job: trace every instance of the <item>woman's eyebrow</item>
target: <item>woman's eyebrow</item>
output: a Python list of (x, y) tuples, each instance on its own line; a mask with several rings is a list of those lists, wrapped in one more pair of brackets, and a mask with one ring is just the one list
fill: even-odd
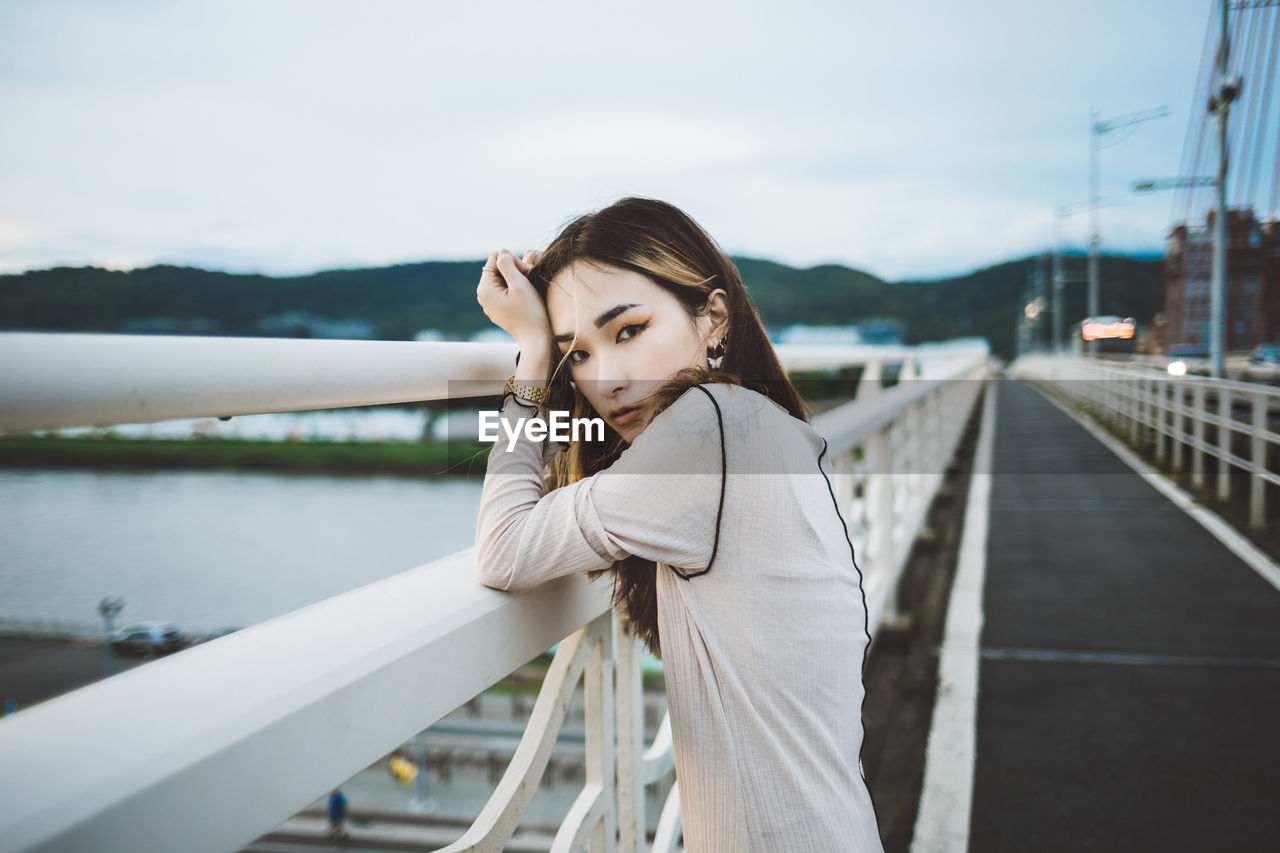
[[(638, 303), (631, 303), (627, 304), (619, 304), (607, 310), (601, 314), (595, 319), (594, 324), (597, 328), (601, 328), (610, 321), (625, 311), (638, 306)], [(553, 336), (553, 342), (558, 343), (571, 341), (575, 336), (572, 332), (571, 333), (557, 334)]]

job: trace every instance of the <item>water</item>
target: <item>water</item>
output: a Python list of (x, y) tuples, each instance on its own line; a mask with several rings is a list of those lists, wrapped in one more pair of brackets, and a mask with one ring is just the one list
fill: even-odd
[(185, 632), (196, 634), (253, 624), (472, 546), (481, 485), (477, 480), (297, 476), (235, 472), (181, 471), (153, 473), (39, 470), (0, 472), (0, 631), (30, 630), (100, 637), (104, 628), (96, 607), (104, 596), (121, 596), (126, 603), (115, 624), (150, 619), (173, 621)]

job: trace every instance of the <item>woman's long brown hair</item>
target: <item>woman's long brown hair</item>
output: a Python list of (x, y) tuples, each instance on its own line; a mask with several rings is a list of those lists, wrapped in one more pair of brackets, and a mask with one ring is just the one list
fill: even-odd
[[(671, 204), (653, 199), (630, 197), (571, 221), (546, 249), (528, 277), (545, 301), (552, 279), (578, 261), (637, 272), (676, 296), (691, 318), (706, 314), (709, 293), (719, 287), (726, 291), (729, 310), (724, 359), (719, 369), (693, 367), (677, 372), (648, 398), (639, 418), (650, 420), (696, 384), (723, 382), (745, 386), (771, 398), (799, 420), (808, 421), (808, 409), (781, 366), (734, 263), (693, 219)], [(615, 563), (613, 600), (624, 620), (655, 654), (660, 654), (654, 562), (633, 556)], [(555, 489), (596, 473), (611, 464), (626, 447), (626, 442), (608, 425), (606, 442), (575, 442), (555, 457), (550, 486)], [(563, 359), (551, 367), (549, 408), (572, 411), (575, 418), (597, 415), (571, 382)]]

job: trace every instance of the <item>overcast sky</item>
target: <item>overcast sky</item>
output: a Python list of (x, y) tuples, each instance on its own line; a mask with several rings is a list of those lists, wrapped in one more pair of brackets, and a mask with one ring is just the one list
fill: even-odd
[[(1055, 241), (1056, 207), (1086, 199), (1090, 105), (1107, 118), (1167, 105), (1171, 116), (1145, 123), (1101, 153), (1102, 195), (1124, 203), (1100, 211), (1106, 251), (1160, 251), (1171, 222), (1171, 194), (1135, 195), (1127, 187), (1136, 179), (1177, 175), (1210, 8), (1209, 0), (810, 2), (735, 3), (655, 2), (92, 2), (0, 0), (0, 271), (89, 263), (124, 268), (163, 262), (278, 274), (432, 259), (479, 259), (494, 249), (544, 246), (569, 218), (629, 194), (663, 197), (687, 210), (729, 251), (803, 266), (838, 261), (892, 279), (950, 275), (1045, 249)], [(1086, 215), (1063, 220), (1068, 242), (1085, 243)]]

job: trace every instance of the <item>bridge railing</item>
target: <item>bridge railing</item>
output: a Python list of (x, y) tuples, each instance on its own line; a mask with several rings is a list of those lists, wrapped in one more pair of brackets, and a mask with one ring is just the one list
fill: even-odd
[(1155, 459), (1176, 473), (1189, 471), (1191, 483), (1196, 489), (1210, 489), (1206, 460), (1215, 460), (1212, 492), (1223, 502), (1230, 500), (1239, 484), (1233, 484), (1232, 469), (1247, 475), (1250, 526), (1261, 530), (1267, 526), (1266, 484), (1280, 486), (1280, 458), (1272, 447), (1280, 443), (1280, 435), (1272, 427), (1280, 417), (1280, 387), (1249, 382), (1174, 375), (1154, 367), (1130, 366), (1076, 357), (1039, 355), (1021, 357), (1010, 368), (1014, 376), (1040, 381), (1066, 399), (1091, 409), (1098, 418), (1136, 447), (1153, 446)]
[[(644, 744), (640, 645), (611, 615), (608, 584), (569, 576), (517, 596), (478, 586), (469, 549), (142, 666), (0, 720), (0, 846), (7, 851), (231, 850), (252, 841), (552, 646), (560, 643), (516, 754), (477, 820), (448, 851), (501, 851), (530, 803), (578, 682), (586, 694), (586, 781), (551, 847), (555, 850), (645, 850), (644, 787), (666, 776), (673, 766), (668, 720), (653, 745)], [(450, 378), (486, 382), (497, 394), (514, 358), (514, 346), (504, 345), (0, 333), (0, 432), (446, 398)], [(986, 347), (965, 344), (947, 348), (778, 348), (788, 369), (865, 365), (858, 397), (813, 419), (832, 452), (837, 495), (862, 562), (872, 632), (894, 607), (892, 590), (986, 376)], [(676, 787), (661, 815), (653, 850), (678, 850), (680, 823)], [(903, 364), (897, 385), (880, 388), (880, 364)]]

